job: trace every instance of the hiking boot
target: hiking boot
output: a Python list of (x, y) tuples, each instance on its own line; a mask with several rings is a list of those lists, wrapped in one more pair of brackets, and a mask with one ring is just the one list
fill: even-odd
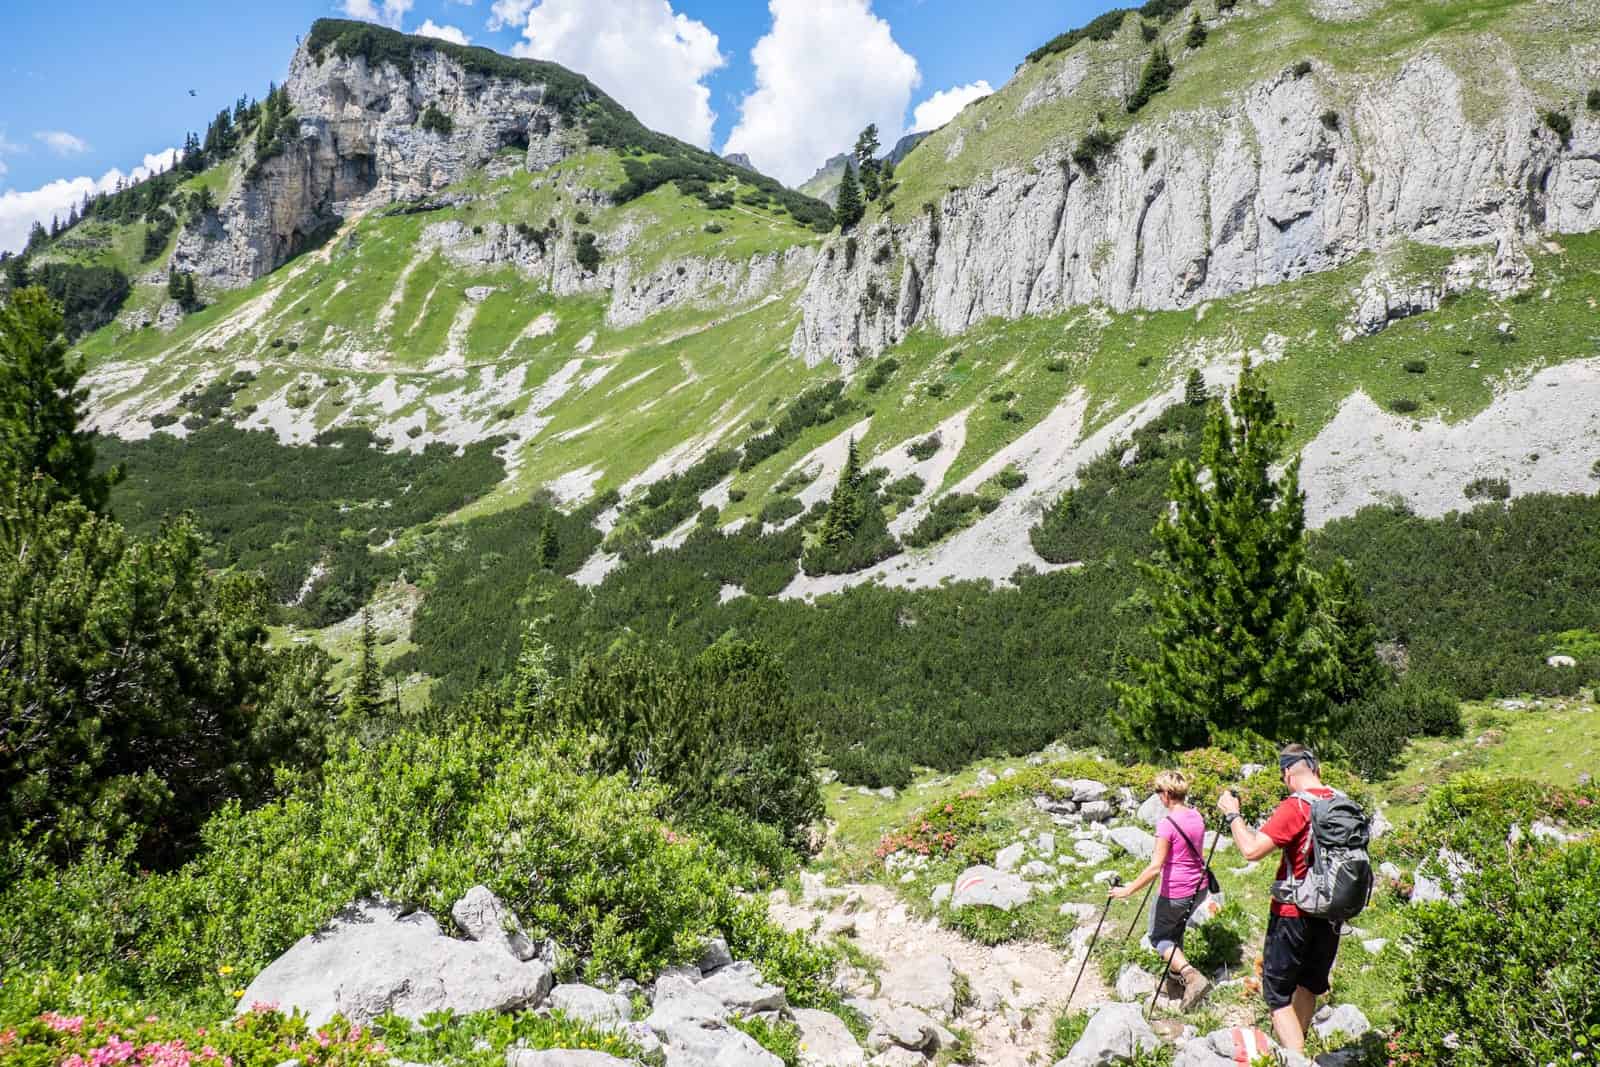
[(1211, 988), (1211, 983), (1200, 971), (1192, 969), (1185, 974), (1183, 981), (1183, 993), (1181, 1003), (1181, 1011), (1186, 1012), (1192, 1011), (1205, 997)]
[(1161, 994), (1162, 998), (1174, 1001), (1180, 1000), (1185, 995), (1185, 986), (1183, 981), (1178, 975), (1169, 973), (1163, 983)]

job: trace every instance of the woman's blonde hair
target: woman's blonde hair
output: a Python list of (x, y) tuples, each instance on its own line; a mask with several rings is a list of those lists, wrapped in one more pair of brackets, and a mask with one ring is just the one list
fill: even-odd
[(1189, 782), (1186, 776), (1180, 770), (1165, 770), (1156, 775), (1153, 784), (1154, 790), (1181, 802), (1186, 800), (1189, 792)]

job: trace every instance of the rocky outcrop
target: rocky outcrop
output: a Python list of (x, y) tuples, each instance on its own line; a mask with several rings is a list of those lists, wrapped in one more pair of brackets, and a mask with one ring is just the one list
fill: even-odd
[(551, 970), (539, 961), (523, 962), (512, 954), (503, 938), (485, 942), (456, 940), (445, 935), (436, 921), (426, 913), (403, 914), (399, 908), (379, 901), (362, 901), (342, 911), (326, 927), (303, 938), (256, 977), (240, 999), (241, 1010), (258, 1003), (303, 1010), (309, 1025), (316, 1028), (338, 1015), (359, 1026), (390, 1012), (414, 1019), (446, 1008), (463, 1015), (481, 1011), (506, 1011), (538, 1007), (552, 988)]
[(1540, 121), (1538, 98), (1507, 60), (1499, 60), (1495, 113), (1482, 115), (1456, 70), (1432, 52), (1415, 55), (1392, 77), (1360, 78), (1319, 70), (1299, 77), (1289, 70), (1241, 91), (1230, 103), (1136, 126), (1090, 170), (1070, 159), (1064, 143), (1024, 165), (1001, 168), (980, 183), (950, 192), (908, 222), (885, 222), (829, 241), (807, 286), (792, 350), (810, 363), (880, 351), (922, 323), (954, 335), (987, 318), (1048, 314), (1095, 302), (1118, 310), (1179, 308), (1339, 266), (1359, 254), (1406, 240), (1442, 246), (1516, 248), (1528, 233), (1588, 231), (1600, 227), (1600, 120), (1581, 114), (1567, 146)]
[[(461, 179), (508, 147), (518, 150), (529, 170), (543, 170), (565, 157), (570, 139), (559, 112), (545, 102), (545, 85), (472, 72), (441, 52), (415, 51), (409, 74), (392, 64), (369, 65), (363, 56), (343, 58), (330, 51), (317, 58), (304, 45), (295, 53), (285, 87), (293, 108), (287, 149), (272, 158), (257, 161), (253, 144), (245, 147), (241, 162), (243, 175), (216, 212), (199, 228), (183, 230), (172, 264), (216, 288), (242, 286), (276, 268), (355, 212), (397, 201), (423, 198)], [(423, 129), (419, 120), (430, 105), (450, 118), (449, 132)]]

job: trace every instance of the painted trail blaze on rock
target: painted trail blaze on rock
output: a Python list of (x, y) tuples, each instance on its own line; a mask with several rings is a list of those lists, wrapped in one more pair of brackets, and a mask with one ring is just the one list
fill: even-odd
[(955, 909), (970, 905), (988, 905), (1007, 911), (1030, 900), (1033, 893), (1032, 887), (1020, 877), (1000, 871), (986, 865), (979, 865), (966, 869), (957, 880), (951, 901), (951, 907)]

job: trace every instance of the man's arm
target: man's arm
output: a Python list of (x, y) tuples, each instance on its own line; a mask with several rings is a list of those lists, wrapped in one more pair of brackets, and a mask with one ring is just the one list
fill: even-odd
[(1266, 834), (1249, 826), (1239, 814), (1241, 809), (1240, 800), (1230, 792), (1226, 790), (1218, 799), (1218, 808), (1229, 821), (1229, 826), (1234, 843), (1246, 860), (1255, 861), (1266, 857), (1278, 848), (1278, 844)]

